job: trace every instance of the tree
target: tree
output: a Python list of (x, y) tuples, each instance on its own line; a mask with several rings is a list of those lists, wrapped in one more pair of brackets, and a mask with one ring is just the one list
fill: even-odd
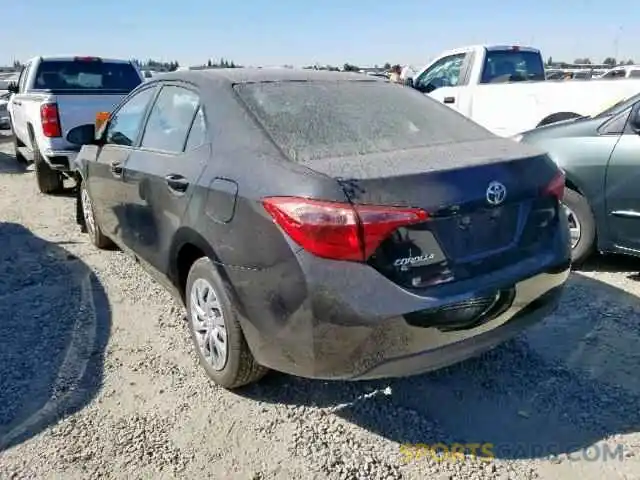
[(390, 70), (391, 68), (391, 64), (388, 62), (386, 62), (383, 66), (384, 70)]
[(626, 63), (626, 65), (634, 65), (635, 63), (632, 59), (628, 59)]
[(213, 63), (211, 59), (210, 58), (207, 62), (207, 67), (210, 68), (213, 66)]
[(603, 64), (613, 67), (617, 65), (617, 62), (615, 58), (611, 57), (608, 57), (604, 59)]
[(578, 58), (574, 60), (574, 64), (590, 64), (592, 63), (589, 58)]
[(551, 56), (547, 58), (546, 66), (548, 66), (549, 67), (553, 65), (553, 60)]

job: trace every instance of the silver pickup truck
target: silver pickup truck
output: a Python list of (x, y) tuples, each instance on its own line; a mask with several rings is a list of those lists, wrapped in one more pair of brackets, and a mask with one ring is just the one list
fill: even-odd
[(127, 95), (144, 80), (138, 68), (131, 61), (93, 57), (37, 57), (26, 63), (21, 72), (17, 83), (10, 85), (9, 90), (12, 94), (7, 107), (13, 131), (17, 160), (34, 163), (38, 187), (42, 193), (53, 193), (62, 189), (65, 176), (70, 173), (79, 148), (66, 140), (69, 131), (77, 126), (94, 122), (97, 113), (111, 111)]

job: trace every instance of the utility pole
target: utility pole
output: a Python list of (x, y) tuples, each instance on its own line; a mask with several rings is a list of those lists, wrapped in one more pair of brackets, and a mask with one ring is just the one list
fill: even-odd
[(620, 37), (623, 31), (623, 27), (619, 26), (616, 32), (616, 34), (614, 40), (614, 58), (617, 65), (620, 61), (619, 57), (618, 59), (619, 51), (619, 47)]

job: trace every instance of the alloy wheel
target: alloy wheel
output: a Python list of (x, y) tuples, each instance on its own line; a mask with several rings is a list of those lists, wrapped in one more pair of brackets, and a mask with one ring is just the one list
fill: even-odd
[(196, 337), (198, 349), (213, 369), (220, 371), (226, 366), (228, 355), (227, 330), (223, 310), (214, 288), (208, 280), (199, 278), (193, 283), (190, 294), (190, 308), (191, 312), (190, 319)]

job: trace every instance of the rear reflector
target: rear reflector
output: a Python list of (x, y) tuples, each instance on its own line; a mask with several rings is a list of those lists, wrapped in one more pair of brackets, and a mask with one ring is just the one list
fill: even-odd
[(562, 202), (564, 196), (565, 182), (565, 176), (563, 172), (559, 171), (545, 188), (544, 193), (545, 196), (552, 196), (557, 197), (558, 201)]
[(102, 60), (98, 57), (85, 56), (81, 56), (79, 57), (74, 57), (74, 60), (77, 61), (96, 62), (98, 62)]
[(429, 216), (426, 211), (416, 208), (394, 207), (366, 205), (353, 205), (349, 203), (327, 202), (295, 197), (268, 197), (262, 202), (265, 209), (290, 238), (307, 251), (317, 256), (336, 260), (365, 261), (391, 233), (400, 227), (418, 223), (428, 220)]
[(59, 118), (58, 107), (56, 103), (41, 104), (40, 111), (42, 128), (43, 136), (51, 138), (61, 136), (61, 130)]

